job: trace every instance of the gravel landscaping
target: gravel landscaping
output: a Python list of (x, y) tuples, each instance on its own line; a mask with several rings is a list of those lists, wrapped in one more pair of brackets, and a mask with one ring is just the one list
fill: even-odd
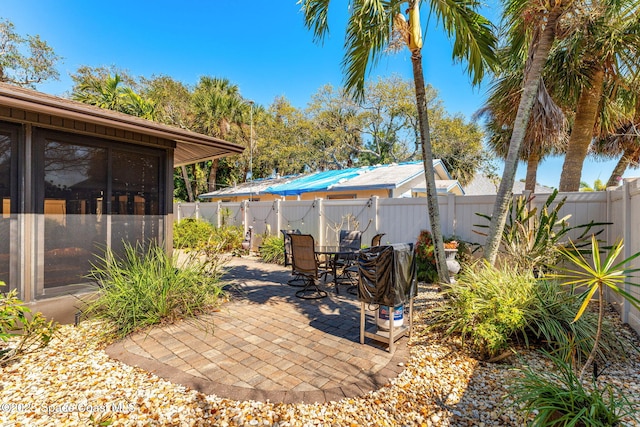
[[(509, 381), (518, 373), (513, 369), (526, 363), (546, 371), (552, 366), (535, 352), (523, 351), (499, 363), (490, 364), (474, 359), (455, 342), (442, 340), (436, 335), (424, 331), (424, 320), (419, 311), (439, 297), (435, 287), (423, 286), (417, 301), (416, 330), (411, 343), (411, 358), (405, 362), (405, 370), (383, 388), (360, 397), (322, 404), (286, 404), (270, 402), (236, 401), (203, 394), (163, 380), (139, 368), (133, 368), (111, 359), (104, 352), (99, 333), (101, 325), (84, 321), (79, 327), (63, 326), (58, 336), (45, 348), (3, 368), (0, 380), (0, 426), (76, 426), (99, 425), (130, 426), (198, 426), (202, 425), (233, 426), (251, 425), (282, 426), (330, 425), (335, 426), (520, 426), (526, 423), (512, 405), (508, 389)], [(626, 360), (615, 359), (602, 376), (602, 380), (619, 387), (640, 413), (640, 341), (636, 333), (610, 315), (620, 338), (628, 342), (628, 348), (637, 350)], [(626, 420), (626, 425), (638, 425), (630, 420)]]

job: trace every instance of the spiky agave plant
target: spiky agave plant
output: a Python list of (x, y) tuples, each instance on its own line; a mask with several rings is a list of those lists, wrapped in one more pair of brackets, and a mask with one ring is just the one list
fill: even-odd
[(640, 287), (640, 285), (628, 281), (632, 274), (640, 270), (639, 268), (629, 268), (631, 261), (640, 256), (639, 252), (617, 263), (616, 260), (624, 248), (623, 240), (618, 240), (603, 259), (601, 255), (599, 246), (595, 234), (591, 240), (591, 262), (586, 259), (582, 253), (573, 247), (559, 249), (563, 257), (572, 263), (574, 267), (557, 267), (557, 272), (548, 275), (549, 278), (559, 279), (563, 285), (572, 286), (576, 288), (585, 287), (582, 297), (584, 299), (573, 321), (576, 322), (583, 314), (596, 293), (598, 293), (598, 322), (593, 347), (587, 360), (581, 370), (579, 378), (582, 381), (588, 367), (593, 361), (598, 350), (599, 341), (602, 334), (602, 326), (604, 315), (604, 290), (607, 288), (619, 295), (635, 307), (640, 310), (640, 300), (621, 287), (625, 285)]

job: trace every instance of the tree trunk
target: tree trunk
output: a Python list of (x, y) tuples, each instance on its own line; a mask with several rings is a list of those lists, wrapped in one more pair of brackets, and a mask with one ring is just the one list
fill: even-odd
[(525, 136), (532, 109), (539, 89), (542, 70), (548, 58), (555, 36), (555, 30), (557, 22), (561, 14), (561, 3), (557, 2), (549, 15), (547, 23), (542, 33), (538, 44), (532, 56), (529, 69), (525, 74), (523, 85), (523, 90), (514, 124), (502, 177), (495, 202), (488, 236), (484, 249), (484, 256), (491, 264), (495, 264), (503, 230), (505, 225), (509, 203), (512, 198), (512, 191), (518, 163), (520, 148)]
[(189, 202), (194, 202), (194, 198), (193, 191), (189, 177), (187, 171), (186, 166), (182, 165), (181, 168), (183, 179), (185, 183), (185, 187), (188, 195)]
[(535, 153), (530, 155), (527, 161), (527, 170), (526, 175), (525, 190), (535, 194), (535, 190), (537, 179), (537, 172), (540, 161), (540, 155), (537, 153)]
[(604, 67), (595, 72), (590, 80), (590, 87), (584, 88), (581, 93), (577, 107), (573, 126), (569, 139), (559, 185), (559, 191), (563, 192), (578, 191), (580, 187), (580, 182), (583, 165), (585, 159), (594, 134), (594, 130), (600, 103), (600, 99), (603, 91), (604, 71)]
[(438, 197), (435, 181), (435, 171), (433, 167), (433, 155), (430, 136), (426, 95), (424, 77), (422, 65), (422, 57), (420, 49), (414, 49), (411, 58), (412, 61), (420, 134), (424, 170), (425, 174), (427, 198), (427, 208), (434, 245), (434, 252), (439, 279), (443, 283), (450, 283), (449, 271), (447, 267), (440, 221)]
[(208, 191), (210, 192), (215, 191), (216, 187), (217, 174), (219, 163), (219, 159), (213, 159), (209, 173), (208, 180)]
[(627, 169), (631, 161), (632, 157), (635, 153), (637, 151), (637, 147), (627, 147), (613, 170), (607, 182), (606, 187), (617, 187), (619, 184), (619, 180)]

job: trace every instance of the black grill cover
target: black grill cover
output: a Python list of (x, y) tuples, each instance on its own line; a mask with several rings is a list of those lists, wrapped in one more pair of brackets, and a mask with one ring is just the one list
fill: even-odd
[(404, 304), (408, 299), (417, 296), (416, 268), (412, 243), (377, 246), (361, 250), (358, 258), (359, 272), (358, 299), (363, 302), (394, 307)]

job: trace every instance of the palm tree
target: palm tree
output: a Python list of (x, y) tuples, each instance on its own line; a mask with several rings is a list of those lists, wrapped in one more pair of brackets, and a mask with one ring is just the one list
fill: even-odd
[(505, 7), (504, 16), (509, 33), (511, 48), (516, 52), (521, 52), (527, 57), (520, 100), (514, 122), (502, 177), (496, 198), (491, 219), (491, 224), (484, 249), (484, 256), (491, 264), (495, 263), (502, 234), (505, 225), (519, 158), (521, 145), (525, 138), (532, 109), (537, 96), (544, 66), (547, 60), (556, 36), (556, 28), (563, 13), (574, 0), (553, 0), (542, 3), (529, 0), (509, 0)]
[[(542, 77), (539, 81), (538, 95), (535, 99), (525, 136), (520, 151), (519, 160), (526, 162), (527, 166), (525, 185), (525, 190), (535, 192), (537, 177), (537, 170), (540, 162), (547, 156), (563, 152), (566, 146), (568, 124), (562, 109), (555, 103), (548, 92)], [(476, 113), (476, 116), (487, 118), (488, 144), (492, 151), (501, 158), (507, 158), (512, 127), (521, 95), (521, 86), (524, 75), (524, 62), (520, 56), (515, 56), (505, 49), (501, 53), (503, 67), (499, 73), (499, 77), (490, 88), (488, 100), (484, 107)]]
[(599, 134), (603, 122), (598, 120), (599, 114), (610, 100), (618, 100), (618, 90), (629, 83), (630, 77), (638, 72), (637, 53), (640, 48), (640, 21), (636, 15), (640, 5), (639, 0), (607, 0), (602, 2), (585, 3), (582, 8), (576, 9), (567, 23), (569, 37), (562, 40), (558, 49), (563, 58), (563, 70), (576, 76), (575, 81), (579, 89), (579, 94), (574, 121), (562, 170), (559, 187), (559, 191), (577, 191), (579, 187), (583, 164), (593, 138)]
[[(449, 275), (446, 265), (443, 240), (441, 230), (431, 144), (430, 140), (424, 77), (422, 66), (422, 28), (420, 24), (420, 0), (352, 0), (350, 4), (350, 16), (347, 24), (343, 65), (345, 73), (345, 86), (359, 101), (363, 97), (365, 76), (371, 63), (375, 64), (379, 57), (391, 43), (394, 26), (411, 52), (422, 153), (427, 189), (427, 208), (435, 245), (435, 253), (440, 282), (449, 283)], [(476, 84), (481, 80), (488, 66), (493, 66), (495, 39), (490, 23), (474, 11), (480, 4), (474, 0), (452, 0), (443, 3), (433, 0), (429, 3), (430, 10), (440, 22), (449, 36), (454, 38), (453, 57), (468, 61), (468, 70)], [(328, 11), (330, 0), (300, 0), (305, 18), (305, 25), (314, 32), (315, 39), (320, 42), (328, 32)], [(408, 23), (401, 11), (401, 6), (406, 3), (409, 17)]]
[[(195, 89), (192, 97), (195, 122), (200, 132), (224, 139), (230, 132), (233, 126), (239, 126), (247, 122), (246, 117), (250, 107), (241, 96), (237, 85), (233, 84), (227, 79), (207, 77), (202, 77)], [(209, 171), (207, 180), (208, 184), (208, 191), (215, 191), (219, 163), (219, 159), (213, 159)]]

